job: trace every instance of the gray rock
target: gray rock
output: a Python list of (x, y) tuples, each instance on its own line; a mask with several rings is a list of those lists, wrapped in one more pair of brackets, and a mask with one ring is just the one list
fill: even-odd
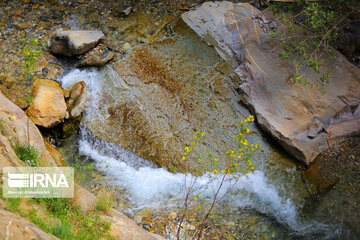
[(54, 54), (63, 55), (67, 56), (80, 55), (95, 47), (98, 43), (104, 39), (104, 34), (100, 31), (75, 30), (66, 30), (68, 31), (59, 30), (49, 41), (48, 45), (50, 50)]
[[(207, 43), (213, 45), (222, 58), (229, 62), (236, 69), (235, 71), (242, 80), (239, 91), (242, 96), (242, 101), (255, 113), (259, 125), (279, 142), (287, 151), (306, 164), (311, 163), (319, 153), (328, 147), (328, 134), (325, 129), (331, 128), (331, 139), (335, 139), (339, 136), (346, 136), (358, 131), (360, 127), (354, 115), (349, 111), (360, 104), (360, 71), (340, 54), (338, 52), (336, 60), (325, 56), (321, 71), (330, 73), (329, 77), (330, 81), (326, 86), (327, 92), (323, 95), (314, 87), (307, 87), (288, 81), (289, 77), (296, 71), (291, 61), (284, 61), (280, 59), (277, 53), (272, 50), (276, 48), (273, 41), (268, 40), (268, 36), (255, 20), (260, 12), (249, 4), (238, 3), (222, 2), (207, 2), (197, 9), (183, 14), (182, 19)], [(306, 69), (300, 72), (305, 81), (309, 82), (316, 86), (319, 76)], [(332, 128), (330, 118), (340, 119), (347, 122)], [(270, 12), (264, 11), (262, 15), (269, 19), (274, 18)], [(318, 119), (322, 124), (316, 124)], [(276, 29), (281, 32), (285, 29)]]

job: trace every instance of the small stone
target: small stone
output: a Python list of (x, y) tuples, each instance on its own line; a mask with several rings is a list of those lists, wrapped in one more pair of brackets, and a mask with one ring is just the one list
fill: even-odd
[(125, 50), (125, 52), (131, 48), (131, 46), (127, 41), (123, 46), (122, 48), (124, 52)]
[(123, 11), (126, 17), (127, 16), (130, 14), (130, 13), (132, 9), (132, 6), (130, 6), (124, 10)]
[(143, 228), (148, 231), (150, 230), (150, 226), (147, 224), (143, 224)]
[(270, 21), (269, 27), (273, 30), (277, 28), (277, 26), (276, 21), (272, 21), (271, 23)]
[(270, 22), (265, 18), (266, 17), (262, 15), (261, 20), (266, 24)]

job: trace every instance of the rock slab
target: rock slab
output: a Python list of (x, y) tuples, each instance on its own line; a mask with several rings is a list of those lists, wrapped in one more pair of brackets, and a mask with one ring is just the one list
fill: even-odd
[(95, 47), (98, 43), (104, 39), (104, 34), (100, 31), (78, 30), (68, 30), (64, 31), (60, 29), (49, 41), (48, 46), (49, 44), (49, 49), (53, 54), (60, 55), (71, 56), (76, 55), (80, 55), (86, 52)]
[[(239, 87), (239, 92), (242, 97), (242, 102), (248, 106), (255, 114), (260, 127), (274, 137), (287, 151), (305, 164), (310, 164), (318, 154), (328, 147), (333, 137), (342, 136), (359, 131), (358, 119), (360, 114), (356, 110), (360, 103), (360, 71), (344, 57), (340, 53), (336, 53), (336, 60), (323, 55), (324, 63), (321, 68), (321, 72), (329, 72), (329, 82), (326, 86), (326, 93), (321, 94), (316, 87), (307, 87), (294, 83), (290, 77), (296, 73), (292, 60), (282, 61), (274, 49), (279, 49), (278, 43), (270, 39), (267, 34), (254, 19), (260, 14), (270, 19), (274, 19), (270, 12), (262, 12), (246, 3), (233, 3), (225, 1), (221, 2), (207, 2), (195, 10), (182, 14), (183, 20), (207, 43), (214, 46), (220, 56), (231, 64), (242, 81)], [(304, 80), (316, 86), (319, 76), (305, 68), (298, 73), (303, 76)], [(334, 124), (338, 125), (343, 121), (348, 121), (339, 127), (333, 128)], [(329, 135), (328, 128), (333, 133)], [(285, 29), (277, 29), (278, 32)]]
[(30, 239), (37, 240), (35, 239), (52, 240), (58, 240), (60, 239), (50, 234), (43, 231), (33, 224), (23, 218), (3, 209), (0, 209), (0, 239), (9, 240), (26, 240)]

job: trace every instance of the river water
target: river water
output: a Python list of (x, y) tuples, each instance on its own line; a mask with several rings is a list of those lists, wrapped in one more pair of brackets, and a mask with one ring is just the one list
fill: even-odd
[[(93, 134), (87, 127), (93, 120), (106, 122), (107, 114), (101, 110), (103, 92), (107, 85), (112, 85), (119, 76), (114, 73), (111, 65), (100, 70), (94, 69), (82, 70), (76, 69), (69, 72), (60, 79), (63, 88), (69, 88), (72, 84), (85, 80), (88, 90), (88, 106), (82, 121), (80, 133), (71, 140), (66, 143), (62, 150), (71, 163), (75, 159), (83, 164), (93, 163), (97, 172), (102, 175), (101, 184), (116, 191), (118, 200), (123, 203), (122, 208), (129, 216), (133, 216), (138, 212), (144, 209), (169, 211), (182, 206), (185, 189), (184, 183), (185, 175), (181, 173), (174, 174), (169, 172), (165, 169), (156, 167), (153, 163), (141, 158), (117, 145), (104, 141)], [(221, 202), (223, 211), (232, 211), (232, 221), (242, 226), (248, 225), (251, 218), (252, 231), (256, 234), (246, 236), (250, 239), (257, 239), (262, 236), (271, 239), (332, 239), (341, 233), (341, 227), (309, 219), (301, 210), (311, 190), (299, 167), (291, 161), (285, 161), (281, 155), (274, 154), (271, 159), (262, 159), (263, 163), (260, 168), (253, 173), (240, 179), (231, 194)], [(205, 199), (211, 196), (215, 187), (219, 183), (215, 181), (203, 194)], [(208, 176), (201, 176), (196, 184), (200, 186), (208, 182)], [(277, 155), (281, 161), (276, 161)], [(92, 183), (88, 186), (94, 183), (91, 179), (87, 179)]]

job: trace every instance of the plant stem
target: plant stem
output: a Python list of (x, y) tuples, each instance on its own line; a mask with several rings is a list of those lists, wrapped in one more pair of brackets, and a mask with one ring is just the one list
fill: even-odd
[(197, 239), (200, 240), (203, 233), (204, 227), (207, 220), (215, 205), (217, 199), (218, 193), (219, 195), (220, 189), (221, 189), (226, 177), (226, 174), (224, 174), (222, 178), (221, 182), (214, 196), (211, 206), (202, 221), (199, 228), (195, 233), (192, 239), (195, 239), (196, 235), (198, 235)]
[(27, 128), (28, 142), (29, 157), (29, 161), (31, 161), (31, 153), (30, 138), (30, 131), (29, 127), (30, 123), (30, 119), (28, 117)]

